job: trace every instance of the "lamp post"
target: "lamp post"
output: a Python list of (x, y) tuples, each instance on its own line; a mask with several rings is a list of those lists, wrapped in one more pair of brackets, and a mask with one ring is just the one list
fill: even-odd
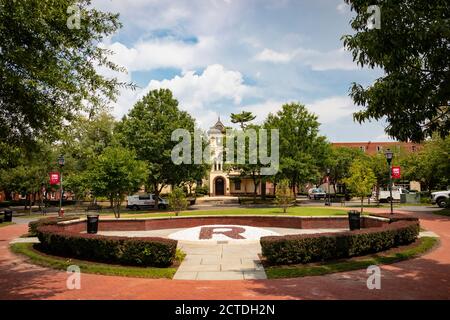
[(328, 168), (326, 169), (327, 175), (327, 199), (328, 199), (326, 203), (326, 205), (331, 206), (330, 189), (330, 176), (329, 178), (330, 172), (330, 168)]
[(392, 188), (392, 167), (391, 165), (393, 157), (393, 152), (388, 149), (387, 149), (385, 153), (385, 155), (389, 168), (389, 182), (390, 200), (390, 213), (393, 214), (393, 207)]
[(62, 211), (62, 207), (63, 189), (63, 179), (62, 168), (64, 167), (65, 161), (64, 156), (62, 155), (60, 155), (58, 159), (58, 164), (60, 168), (60, 202), (59, 211), (59, 215), (61, 218), (63, 214)]

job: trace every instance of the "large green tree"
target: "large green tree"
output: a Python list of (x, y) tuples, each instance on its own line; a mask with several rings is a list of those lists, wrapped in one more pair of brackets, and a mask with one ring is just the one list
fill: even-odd
[(357, 148), (341, 147), (332, 147), (329, 159), (330, 175), (330, 183), (332, 183), (334, 187), (334, 191), (336, 192), (336, 183), (343, 183), (345, 178), (349, 178), (349, 170), (353, 161), (359, 158), (364, 158), (365, 156), (363, 152)]
[(148, 172), (146, 163), (140, 160), (136, 160), (136, 156), (135, 152), (122, 147), (107, 147), (90, 169), (86, 176), (86, 183), (95, 196), (105, 196), (110, 199), (115, 216), (120, 219), (120, 208), (126, 194), (136, 192), (143, 184), (147, 176)]
[(178, 143), (178, 141), (172, 141), (172, 132), (177, 129), (185, 129), (192, 133), (195, 131), (195, 121), (187, 112), (181, 111), (178, 107), (178, 102), (173, 96), (171, 91), (167, 89), (160, 89), (151, 91), (135, 104), (128, 114), (118, 126), (117, 131), (123, 144), (136, 151), (137, 155), (140, 160), (144, 160), (148, 163), (149, 169), (147, 184), (157, 197), (163, 188), (168, 185), (178, 185), (182, 182), (189, 180), (192, 175), (188, 168), (194, 168), (195, 164), (175, 164), (172, 160), (171, 156), (172, 150)]
[(279, 129), (279, 138), (280, 170), (276, 178), (286, 178), (290, 180), (290, 185), (294, 188), (304, 183), (316, 181), (326, 165), (330, 151), (330, 146), (325, 137), (319, 134), (319, 123), (315, 114), (309, 112), (304, 105), (296, 103), (282, 105), (282, 109), (275, 114), (269, 114), (264, 126), (268, 129)]
[(231, 113), (231, 122), (234, 123), (239, 123), (242, 130), (244, 130), (246, 126), (246, 123), (252, 121), (257, 117), (253, 115), (252, 112), (242, 111), (242, 112), (237, 114)]
[(369, 162), (359, 159), (355, 159), (352, 164), (349, 171), (349, 177), (344, 179), (344, 181), (351, 191), (353, 195), (359, 197), (361, 201), (361, 215), (363, 212), (363, 202), (365, 197), (371, 194), (372, 189), (376, 181), (375, 175), (370, 167)]
[(408, 156), (403, 158), (400, 162), (404, 172), (404, 177), (410, 180), (415, 180), (420, 182), (424, 190), (432, 191), (438, 189), (446, 189), (450, 184), (450, 135), (443, 139), (435, 135), (432, 139), (426, 141), (421, 149), (418, 153), (412, 153)]
[[(385, 130), (389, 135), (403, 141), (411, 140), (417, 142), (421, 141), (430, 136), (436, 131), (445, 137), (450, 131), (450, 2), (446, 0), (415, 0), (411, 1), (393, 0), (345, 0), (357, 14), (350, 23), (355, 33), (343, 37), (345, 47), (352, 52), (354, 60), (361, 66), (378, 67), (383, 68), (384, 74), (368, 87), (354, 83), (351, 89), (351, 95), (355, 103), (365, 108), (353, 115), (359, 123), (372, 119), (387, 119), (388, 125)], [(369, 6), (376, 4), (380, 8), (381, 28), (369, 28), (367, 22), (373, 12), (367, 12)]]
[[(54, 139), (58, 136), (63, 124), (71, 121), (75, 114), (82, 111), (92, 115), (100, 108), (107, 105), (108, 101), (115, 98), (120, 86), (130, 86), (112, 77), (106, 77), (99, 73), (100, 68), (116, 71), (124, 70), (107, 59), (111, 52), (97, 45), (102, 39), (114, 33), (121, 25), (118, 20), (118, 14), (107, 13), (94, 9), (88, 0), (30, 0), (22, 1), (0, 0), (0, 142), (23, 146), (27, 150), (34, 146), (37, 138)], [(80, 25), (71, 24), (78, 7), (80, 11)]]

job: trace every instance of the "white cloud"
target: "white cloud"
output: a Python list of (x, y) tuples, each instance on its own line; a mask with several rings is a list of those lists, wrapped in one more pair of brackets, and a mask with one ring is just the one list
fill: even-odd
[(353, 62), (350, 53), (343, 48), (323, 52), (311, 49), (297, 48), (288, 52), (279, 52), (266, 48), (265, 48), (254, 57), (255, 60), (274, 63), (285, 63), (293, 61), (297, 61), (302, 64), (310, 66), (314, 71), (337, 70), (353, 70), (358, 69), (357, 64)]
[(154, 39), (150, 41), (140, 41), (130, 48), (119, 42), (109, 43), (101, 43), (100, 47), (111, 50), (115, 53), (110, 59), (119, 65), (126, 67), (128, 71), (147, 70), (164, 67), (175, 67), (183, 69), (196, 67), (202, 65), (206, 62), (211, 50), (213, 50), (215, 43), (214, 39), (210, 37), (200, 37), (197, 43), (187, 43), (170, 39)]
[(269, 49), (265, 48), (264, 50), (259, 53), (255, 56), (255, 59), (259, 61), (269, 62), (278, 63), (285, 63), (291, 61), (291, 60), (295, 55), (295, 53), (283, 53), (279, 52)]
[(342, 14), (343, 13), (347, 12), (349, 7), (346, 3), (343, 2), (339, 4), (336, 8), (337, 11)]
[(204, 128), (208, 128), (217, 117), (218, 113), (209, 107), (218, 102), (227, 102), (233, 105), (239, 105), (245, 96), (255, 94), (254, 89), (244, 84), (243, 76), (240, 72), (226, 69), (221, 64), (209, 65), (200, 75), (193, 71), (185, 71), (182, 76), (176, 76), (169, 80), (166, 79), (161, 81), (151, 80), (145, 88), (134, 91), (122, 91), (117, 103), (114, 105), (114, 114), (119, 117), (126, 113), (139, 99), (151, 90), (155, 89), (164, 88), (170, 89), (178, 100), (180, 108), (189, 112), (193, 117), (197, 119), (198, 124)]
[(311, 103), (305, 105), (312, 112), (318, 115), (319, 121), (324, 124), (335, 122), (341, 118), (349, 116), (357, 110), (353, 102), (350, 97), (344, 96), (335, 96), (316, 100)]
[(207, 67), (201, 75), (193, 71), (186, 72), (181, 76), (175, 76), (173, 79), (160, 81), (151, 80), (145, 91), (160, 88), (166, 88), (171, 89), (175, 97), (179, 98), (183, 105), (187, 110), (191, 110), (201, 108), (205, 108), (210, 103), (224, 99), (231, 99), (235, 105), (240, 103), (244, 95), (250, 92), (250, 87), (244, 85), (244, 81), (241, 73), (237, 71), (227, 70), (221, 65), (215, 64)]
[[(316, 100), (310, 103), (306, 103), (305, 105), (308, 110), (318, 116), (318, 121), (323, 124), (327, 124), (337, 122), (344, 117), (347, 117), (357, 110), (350, 97), (345, 96), (334, 96)], [(295, 100), (288, 100), (284, 101), (278, 100), (270, 100), (270, 99), (263, 102), (244, 106), (233, 112), (239, 112), (243, 110), (252, 112), (253, 114), (257, 116), (255, 122), (261, 123), (265, 120), (269, 113), (275, 113), (281, 109), (282, 105), (286, 103), (295, 102)]]

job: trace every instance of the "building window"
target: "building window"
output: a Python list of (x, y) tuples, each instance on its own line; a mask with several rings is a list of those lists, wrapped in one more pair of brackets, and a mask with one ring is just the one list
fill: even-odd
[(235, 186), (235, 190), (241, 190), (241, 180), (235, 180), (234, 183)]
[(366, 149), (365, 146), (360, 146), (359, 149), (363, 152), (365, 152)]
[(383, 147), (382, 149), (382, 146), (377, 146), (377, 150), (378, 152), (382, 151)]

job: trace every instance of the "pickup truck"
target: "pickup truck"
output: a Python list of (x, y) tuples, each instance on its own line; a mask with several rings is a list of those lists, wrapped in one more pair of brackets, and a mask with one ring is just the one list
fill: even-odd
[[(410, 193), (409, 191), (405, 189), (400, 187), (401, 188), (396, 188), (392, 190), (392, 196), (393, 200), (401, 201), (400, 200), (400, 195), (402, 194), (406, 194)], [(383, 190), (379, 192), (379, 202), (390, 202), (390, 191), (388, 190)], [(373, 198), (375, 198), (377, 196), (374, 194)]]
[(433, 204), (437, 204), (439, 207), (444, 208), (446, 204), (446, 202), (450, 197), (450, 190), (446, 190), (448, 191), (442, 191), (432, 192), (431, 195), (431, 201)]

